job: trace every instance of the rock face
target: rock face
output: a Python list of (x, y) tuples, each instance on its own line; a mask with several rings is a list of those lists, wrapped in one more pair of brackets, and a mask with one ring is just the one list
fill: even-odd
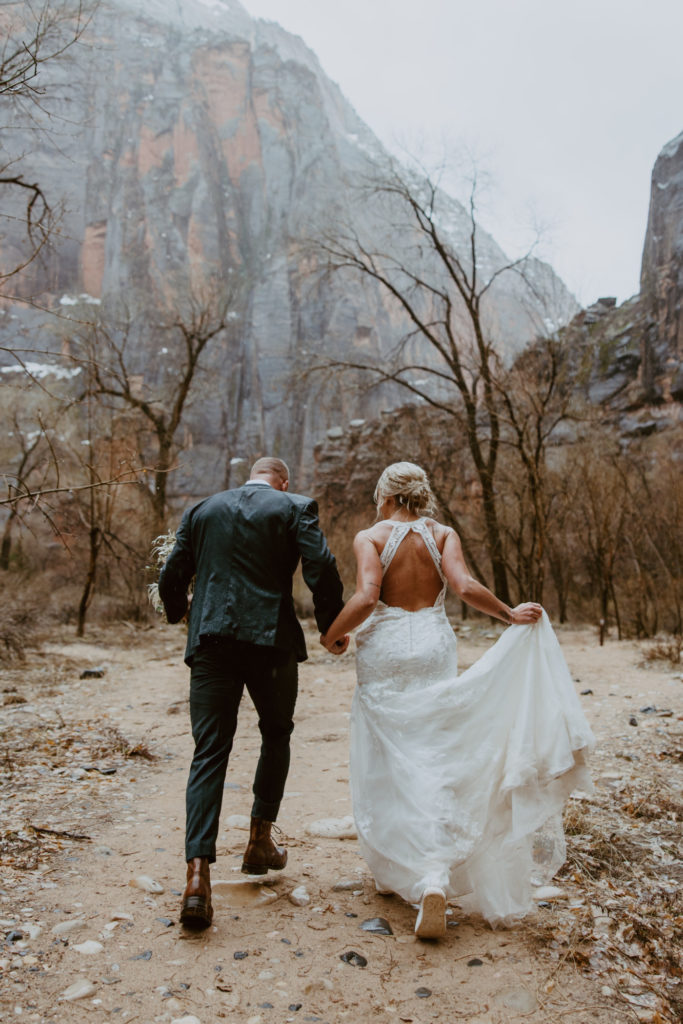
[(669, 395), (678, 400), (683, 400), (683, 313), (682, 309), (683, 287), (683, 132), (662, 149), (653, 169), (649, 215), (641, 271), (641, 301), (650, 321), (644, 356), (644, 378), (648, 386), (653, 389), (661, 385), (665, 399)]
[[(603, 406), (607, 414), (626, 414), (621, 425), (625, 438), (641, 432), (643, 423), (657, 424), (660, 429), (681, 419), (683, 395), (683, 315), (681, 305), (683, 297), (683, 133), (663, 148), (653, 168), (650, 208), (641, 269), (641, 292), (617, 307), (614, 298), (601, 298), (576, 316), (563, 333), (564, 342), (576, 353), (577, 383), (590, 401)], [(632, 414), (638, 412), (637, 429)]]
[[(31, 173), (66, 206), (57, 246), (15, 283), (19, 294), (41, 295), (45, 304), (83, 293), (136, 317), (158, 318), (157, 310), (210, 278), (243, 281), (238, 347), (214, 347), (200, 399), (190, 410), (185, 439), (194, 453), (172, 480), (176, 495), (204, 494), (235, 481), (234, 467), (266, 450), (285, 456), (305, 483), (311, 450), (329, 427), (377, 412), (377, 391), (348, 391), (304, 374), (314, 356), (332, 352), (338, 357), (383, 357), (407, 331), (407, 321), (377, 285), (322, 275), (299, 242), (319, 232), (333, 215), (380, 233), (389, 246), (400, 244), (400, 232), (389, 233), (378, 209), (353, 207), (348, 188), (388, 157), (301, 40), (271, 23), (253, 20), (236, 0), (106, 0), (97, 9), (87, 39), (41, 72), (58, 134), (25, 134), (20, 126), (2, 141), (17, 153), (31, 151)], [(545, 312), (525, 285), (501, 276), (491, 293), (499, 343), (512, 355), (532, 337)], [(567, 319), (577, 306), (548, 266), (534, 261), (530, 268), (536, 284), (554, 293), (554, 304)], [(152, 386), (161, 373), (159, 351), (140, 335), (136, 372)], [(451, 237), (467, 239), (468, 222), (461, 204), (442, 196)], [(483, 234), (480, 253), (484, 270), (500, 266), (506, 258), (492, 238)], [(43, 349), (47, 332), (26, 327), (28, 314), (16, 308), (12, 333), (23, 333), (29, 348), (37, 332)]]

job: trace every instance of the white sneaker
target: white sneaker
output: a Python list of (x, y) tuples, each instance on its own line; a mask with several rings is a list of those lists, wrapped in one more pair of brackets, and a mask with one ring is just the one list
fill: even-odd
[(420, 904), (414, 930), (417, 937), (424, 939), (433, 939), (440, 938), (446, 935), (446, 899), (444, 890), (434, 887), (425, 889)]

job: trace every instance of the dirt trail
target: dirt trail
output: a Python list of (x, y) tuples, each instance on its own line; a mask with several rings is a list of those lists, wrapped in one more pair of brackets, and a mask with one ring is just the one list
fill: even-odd
[[(439, 943), (417, 942), (412, 934), (415, 912), (396, 898), (378, 896), (353, 839), (317, 838), (306, 830), (320, 818), (344, 819), (351, 814), (348, 787), (348, 714), (354, 682), (352, 658), (332, 659), (309, 637), (310, 660), (302, 666), (291, 772), (280, 820), (290, 854), (286, 870), (251, 884), (239, 873), (259, 737), (250, 704), (243, 705), (224, 797), (218, 861), (214, 868), (215, 926), (203, 935), (185, 935), (176, 922), (183, 883), (184, 788), (191, 750), (182, 631), (161, 625), (146, 632), (117, 627), (79, 643), (63, 634), (28, 656), (26, 663), (3, 673), (3, 734), (0, 845), (0, 1021), (214, 1022), (458, 1021), (480, 1024), (574, 1022), (669, 1021), (679, 987), (667, 958), (675, 944), (675, 912), (662, 909), (681, 869), (673, 846), (680, 806), (681, 674), (659, 662), (643, 669), (641, 649), (631, 642), (597, 647), (592, 631), (564, 631), (560, 636), (578, 688), (600, 744), (593, 763), (598, 791), (593, 801), (571, 801), (570, 859), (555, 896), (516, 929), (495, 931), (453, 908), (447, 938)], [(650, 886), (660, 933), (644, 935), (621, 928), (632, 882)], [(599, 821), (620, 810), (614, 864), (596, 851)], [(475, 627), (460, 633), (463, 668), (492, 642), (486, 630)], [(392, 936), (363, 931), (362, 922), (381, 917), (390, 922)], [(144, 874), (164, 890), (153, 894), (130, 883)], [(637, 865), (624, 854), (626, 840), (646, 852)], [(366, 967), (340, 959), (352, 950), (367, 961)], [(103, 677), (79, 679), (83, 669), (101, 669)]]

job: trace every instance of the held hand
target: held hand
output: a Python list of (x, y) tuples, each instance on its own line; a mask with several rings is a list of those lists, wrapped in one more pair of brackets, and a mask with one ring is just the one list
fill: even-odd
[(524, 624), (533, 624), (539, 620), (543, 610), (540, 604), (533, 602), (525, 602), (511, 609), (511, 624), (521, 625)]
[(327, 643), (323, 634), (320, 638), (320, 643), (331, 653), (335, 655), (341, 655), (347, 650), (350, 640), (350, 635), (347, 634), (331, 644)]

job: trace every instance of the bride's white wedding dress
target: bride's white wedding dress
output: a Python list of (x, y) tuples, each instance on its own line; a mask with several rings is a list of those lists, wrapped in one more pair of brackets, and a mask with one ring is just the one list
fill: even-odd
[(530, 910), (532, 886), (549, 880), (564, 861), (565, 849), (561, 821), (562, 805), (574, 788), (593, 789), (584, 759), (594, 742), (556, 637), (545, 613), (535, 625), (510, 627), (474, 665), (458, 676), (456, 638), (443, 610), (446, 587), (438, 547), (424, 519), (395, 523), (381, 556), (384, 573), (410, 529), (422, 536), (444, 584), (434, 606), (412, 612), (380, 603), (356, 634), (358, 683), (352, 703), (350, 777), (354, 815), (361, 849), (379, 889), (393, 891), (411, 903), (418, 903), (426, 887), (436, 886), (466, 909), (480, 912), (491, 924), (510, 923)]

